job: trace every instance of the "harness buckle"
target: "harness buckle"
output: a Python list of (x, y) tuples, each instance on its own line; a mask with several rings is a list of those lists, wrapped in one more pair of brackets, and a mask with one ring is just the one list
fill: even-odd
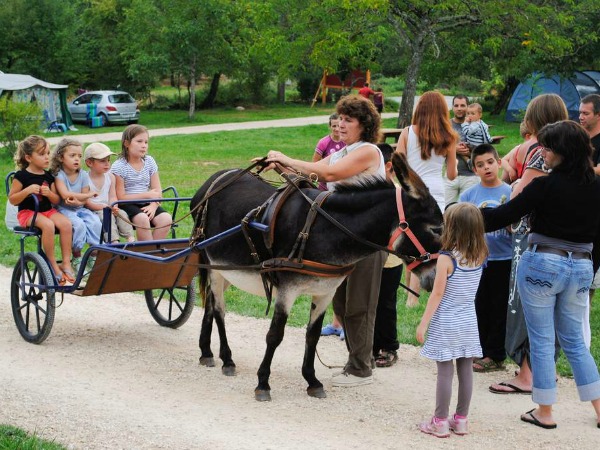
[(419, 260), (423, 262), (429, 261), (431, 258), (431, 254), (428, 252), (425, 253), (421, 255), (420, 254)]
[(404, 232), (405, 231), (408, 229), (409, 229), (409, 225), (407, 221), (403, 220), (399, 222), (398, 227), (398, 228)]

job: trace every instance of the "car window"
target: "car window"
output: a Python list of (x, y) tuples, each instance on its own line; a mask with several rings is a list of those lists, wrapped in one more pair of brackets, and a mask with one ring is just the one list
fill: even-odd
[(135, 101), (130, 95), (126, 93), (121, 93), (123, 94), (114, 94), (109, 96), (109, 101), (116, 104), (121, 103), (135, 103)]
[(83, 95), (82, 95), (76, 99), (75, 98), (75, 102), (77, 102), (80, 104), (85, 104), (89, 103), (91, 98), (91, 94), (85, 94)]
[(100, 103), (102, 99), (102, 95), (100, 94), (93, 94), (91, 100), (92, 103), (96, 103), (96, 104)]

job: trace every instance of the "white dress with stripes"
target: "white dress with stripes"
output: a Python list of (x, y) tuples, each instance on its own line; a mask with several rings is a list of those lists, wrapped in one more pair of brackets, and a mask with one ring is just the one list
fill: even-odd
[(483, 266), (473, 267), (462, 266), (456, 261), (461, 259), (460, 255), (443, 252), (452, 258), (454, 265), (454, 272), (448, 277), (445, 292), (439, 305), (430, 322), (425, 343), (420, 353), (423, 356), (436, 361), (447, 361), (459, 358), (471, 358), (482, 357), (482, 349), (480, 343), (474, 299), (478, 288)]

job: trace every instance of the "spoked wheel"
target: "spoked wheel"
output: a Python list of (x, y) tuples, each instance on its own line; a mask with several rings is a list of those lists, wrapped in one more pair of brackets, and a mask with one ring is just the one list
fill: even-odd
[(34, 253), (25, 253), (15, 266), (11, 283), (11, 303), (15, 323), (20, 334), (28, 342), (38, 344), (42, 343), (49, 335), (53, 325), (55, 314), (55, 291), (52, 287), (55, 283), (54, 277), (48, 264), (41, 255)]
[(196, 298), (196, 287), (197, 279), (193, 278), (191, 283), (187, 286), (173, 288), (146, 290), (145, 295), (147, 305), (150, 312), (155, 321), (162, 326), (173, 328), (178, 328), (186, 322), (192, 313)]

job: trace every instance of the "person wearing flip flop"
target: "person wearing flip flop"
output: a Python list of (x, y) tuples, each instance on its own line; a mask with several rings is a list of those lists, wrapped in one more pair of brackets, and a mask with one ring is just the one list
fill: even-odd
[[(526, 250), (529, 230), (529, 220), (527, 216), (516, 222), (517, 226), (513, 228), (513, 258), (510, 277), (505, 348), (508, 355), (520, 368), (511, 379), (490, 385), (489, 389), (492, 393), (505, 395), (510, 394), (531, 394), (532, 376), (529, 359), (530, 355), (528, 335), (520, 294), (517, 285), (517, 269), (522, 253)], [(517, 179), (513, 181), (511, 199), (515, 198), (528, 185), (537, 178), (546, 176), (548, 171), (544, 164), (537, 135), (544, 126), (548, 124), (568, 119), (568, 112), (565, 104), (561, 97), (555, 94), (543, 94), (534, 98), (529, 104), (525, 113), (524, 121), (530, 134), (530, 139), (523, 144), (516, 156), (517, 174)], [(555, 358), (558, 358), (560, 348), (556, 347)]]
[[(483, 358), (475, 359), (473, 363), (473, 371), (478, 372), (487, 372), (504, 369), (503, 363), (506, 357), (505, 344), (507, 305), (509, 293), (509, 285), (512, 257), (512, 239), (507, 230), (504, 228), (497, 231), (486, 233), (486, 240), (489, 250), (487, 265), (483, 270), (481, 279), (475, 299), (475, 303), (480, 341), (483, 353)], [(505, 203), (510, 199), (511, 191), (510, 186), (500, 180), (498, 176), (501, 161), (495, 148), (489, 144), (482, 144), (475, 147), (471, 154), (473, 170), (481, 181), (467, 190), (460, 195), (460, 202), (467, 202), (479, 207), (495, 207)]]
[(571, 366), (581, 401), (590, 401), (595, 410), (597, 423), (600, 428), (600, 372), (583, 338), (583, 319), (593, 275), (593, 264), (591, 258), (593, 243), (598, 241), (600, 226), (600, 209), (589, 206), (600, 204), (600, 178), (595, 176), (591, 162), (592, 148), (589, 136), (580, 124), (568, 120), (545, 125), (537, 135), (544, 164), (549, 169), (549, 175), (534, 180), (509, 202), (494, 209), (482, 209), (486, 223), (486, 231), (497, 230), (510, 224), (527, 214), (531, 214), (531, 232), (528, 239), (528, 247), (522, 255), (517, 272), (517, 284), (521, 297), (530, 345), (530, 360), (533, 377), (532, 400), (539, 406), (521, 415), (521, 420), (539, 427), (550, 429), (558, 427), (553, 418), (553, 405), (557, 400), (555, 355), (555, 335)]
[[(374, 327), (373, 352), (376, 366), (381, 368), (394, 366), (398, 359), (397, 351), (399, 347), (397, 328), (397, 293), (400, 283), (403, 267), (402, 260), (393, 254), (389, 254), (384, 265), (382, 272)], [(391, 145), (379, 142), (378, 147), (381, 151), (385, 165), (386, 179), (393, 183), (394, 175), (391, 159), (393, 152)]]
[[(41, 230), (41, 240), (42, 248), (60, 285), (75, 282), (74, 278), (70, 275), (73, 271), (71, 264), (72, 226), (70, 220), (52, 206), (60, 202), (60, 198), (56, 190), (55, 177), (47, 170), (50, 164), (50, 148), (48, 143), (43, 137), (32, 135), (19, 142), (14, 161), (19, 169), (15, 174), (8, 196), (9, 202), (13, 205), (18, 205), (18, 212), (17, 219), (21, 227), (29, 227), (34, 219), (34, 225)], [(63, 261), (62, 266), (58, 264), (55, 254), (54, 244), (55, 230), (58, 230)], [(38, 214), (34, 214), (36, 206), (33, 196), (38, 199)]]

